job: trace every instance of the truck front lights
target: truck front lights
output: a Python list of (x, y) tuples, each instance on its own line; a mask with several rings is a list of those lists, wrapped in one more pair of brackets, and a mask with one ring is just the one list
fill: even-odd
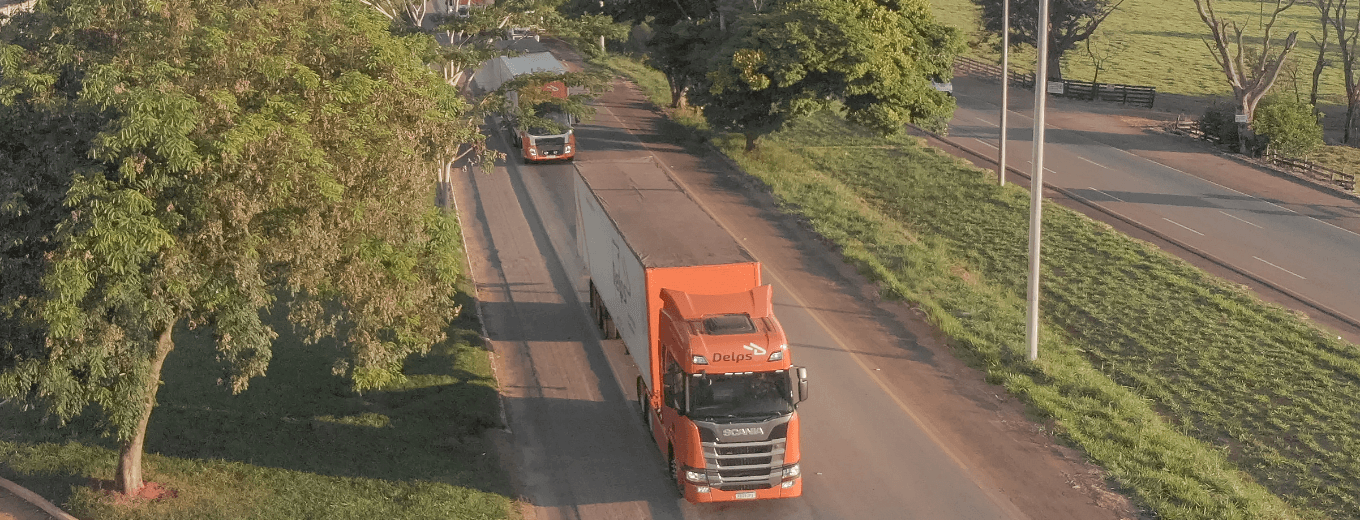
[(783, 469), (783, 473), (782, 477), (786, 480), (791, 480), (796, 478), (800, 476), (801, 472), (800, 463), (795, 463), (794, 465), (788, 466)]
[(782, 360), (784, 355), (784, 351), (780, 350), (774, 352), (768, 357), (768, 361), (772, 362), (774, 361), (778, 361)]
[(699, 365), (708, 365), (708, 360), (704, 356), (700, 355), (694, 355), (692, 359), (692, 364)]
[(689, 482), (697, 484), (706, 484), (708, 481), (705, 473), (699, 471), (687, 470), (685, 472), (685, 477)]
[(530, 156), (537, 156), (538, 154), (536, 147), (530, 147), (528, 151)]

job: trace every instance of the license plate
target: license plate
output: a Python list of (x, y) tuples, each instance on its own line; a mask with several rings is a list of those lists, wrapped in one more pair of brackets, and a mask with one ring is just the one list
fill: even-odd
[(735, 499), (756, 499), (756, 492), (740, 492), (735, 495)]

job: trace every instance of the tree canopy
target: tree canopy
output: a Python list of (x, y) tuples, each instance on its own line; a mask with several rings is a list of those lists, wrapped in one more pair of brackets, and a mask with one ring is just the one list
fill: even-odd
[(735, 34), (721, 42), (708, 64), (708, 72), (694, 95), (713, 127), (746, 135), (748, 151), (755, 148), (758, 137), (779, 129), (793, 118), (828, 107), (834, 102), (844, 103), (850, 121), (884, 133), (899, 132), (905, 124), (947, 119), (955, 106), (951, 97), (932, 88), (931, 77), (950, 77), (953, 58), (963, 47), (957, 30), (934, 21), (927, 2), (916, 0), (796, 0), (771, 6), (770, 10), (746, 14), (735, 23)]
[[(1050, 77), (1061, 80), (1061, 57), (1094, 34), (1101, 23), (1121, 4), (1123, 0), (1068, 0), (1050, 2), (1049, 12), (1050, 16), (1048, 69)], [(1012, 43), (1022, 43), (1038, 47), (1038, 20), (1039, 0), (972, 0), (981, 8), (981, 21), (985, 30), (999, 36), (1003, 28), (1003, 2), (1010, 1), (1010, 27), (1012, 35)]]
[(389, 21), (366, 7), (343, 0), (169, 0), (151, 1), (47, 0), (0, 26), (0, 397), (32, 400), (63, 420), (88, 410), (99, 413), (122, 448), (116, 482), (128, 493), (141, 487), (141, 445), (159, 386), (160, 368), (181, 328), (207, 327), (213, 332), (226, 386), (239, 393), (269, 366), (274, 331), (262, 317), (281, 295), (291, 321), (313, 339), (337, 339), (336, 371), (361, 391), (401, 379), (402, 360), (437, 343), (453, 314), (459, 252), (457, 227), (432, 205), (436, 169), (482, 139), (458, 94), (424, 64), (434, 60), (428, 35), (394, 35)]

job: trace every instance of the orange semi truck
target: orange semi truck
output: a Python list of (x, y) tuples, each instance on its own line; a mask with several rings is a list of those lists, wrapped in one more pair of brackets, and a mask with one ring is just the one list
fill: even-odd
[[(576, 151), (576, 142), (573, 127), (577, 122), (575, 116), (556, 110), (550, 110), (539, 115), (558, 124), (562, 129), (552, 129), (535, 126), (521, 127), (519, 119), (521, 112), (518, 92), (506, 92), (507, 106), (501, 117), (511, 144), (516, 147), (523, 162), (528, 163), (555, 160), (573, 161)], [(474, 75), (473, 82), (483, 91), (494, 91), (517, 76), (539, 72), (563, 74), (569, 70), (549, 52), (536, 52), (517, 56), (500, 56), (487, 61)], [(565, 99), (569, 96), (568, 88), (562, 81), (553, 81), (544, 85), (542, 89), (554, 98)]]
[(593, 317), (606, 338), (620, 338), (640, 371), (635, 387), (641, 412), (655, 443), (668, 460), (670, 474), (681, 494), (690, 502), (716, 502), (801, 496), (802, 487), (798, 404), (808, 396), (806, 368), (793, 366), (787, 338), (772, 309), (772, 287), (761, 283), (761, 266), (650, 158), (633, 161), (593, 161), (575, 164), (576, 244), (589, 277), (589, 300)]

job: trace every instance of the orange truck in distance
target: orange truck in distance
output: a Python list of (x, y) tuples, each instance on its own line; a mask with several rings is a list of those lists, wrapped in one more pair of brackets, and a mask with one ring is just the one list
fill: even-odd
[(640, 371), (635, 385), (641, 413), (680, 493), (690, 502), (715, 502), (795, 497), (802, 493), (799, 415), (796, 406), (808, 396), (806, 368), (794, 366), (785, 333), (773, 312), (773, 287), (761, 283), (761, 266), (661, 169), (652, 157), (631, 161), (593, 161), (575, 164), (576, 221), (573, 234), (588, 277), (590, 309), (605, 338), (620, 338)]

